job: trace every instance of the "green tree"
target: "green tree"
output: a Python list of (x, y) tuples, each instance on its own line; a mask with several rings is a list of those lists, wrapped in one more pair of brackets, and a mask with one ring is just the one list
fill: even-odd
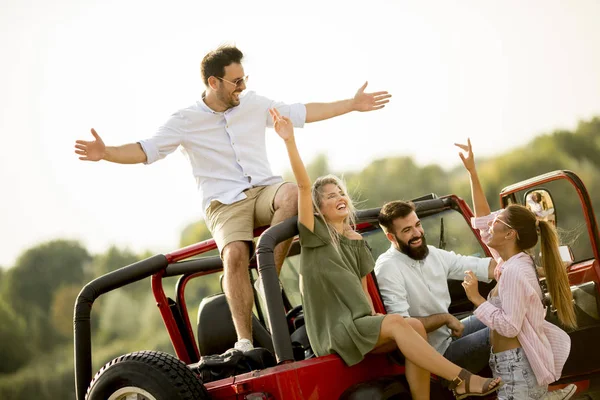
[(81, 290), (81, 285), (71, 285), (61, 287), (55, 292), (50, 311), (50, 317), (51, 323), (57, 333), (62, 337), (66, 339), (71, 339), (73, 336), (73, 309), (77, 296)]
[(369, 208), (380, 207), (386, 202), (400, 199), (409, 200), (432, 192), (439, 195), (448, 193), (447, 173), (437, 165), (430, 165), (423, 167), (417, 166), (411, 157), (393, 157), (373, 161), (359, 173), (350, 175), (347, 178), (349, 189), (354, 198), (361, 200), (360, 208)]
[[(150, 257), (152, 254), (137, 255), (128, 249), (121, 249), (115, 246), (111, 246), (105, 253), (98, 254), (93, 257), (90, 269), (93, 275), (89, 280), (101, 276), (132, 264), (146, 258)], [(150, 292), (150, 286), (149, 279), (144, 280), (128, 285), (125, 289), (131, 297), (138, 299), (143, 297)], [(99, 302), (94, 305), (95, 312), (102, 307), (103, 302)]]
[(91, 269), (94, 278), (98, 277), (136, 262), (142, 259), (128, 249), (120, 249), (115, 246), (111, 246), (105, 253), (94, 256)]
[(195, 222), (190, 224), (185, 227), (181, 234), (180, 239), (180, 246), (183, 247), (203, 241), (211, 238), (212, 236), (206, 225), (206, 223), (202, 220)]
[[(63, 286), (74, 285), (82, 285), (85, 265), (89, 262), (90, 257), (86, 249), (81, 246), (77, 241), (55, 240), (38, 245), (25, 251), (18, 259), (14, 267), (6, 271), (2, 291), (5, 299), (10, 299), (14, 311), (25, 318), (31, 342), (34, 348), (46, 351), (50, 349), (57, 343), (63, 340), (61, 336), (54, 331), (49, 314), (55, 291)], [(67, 311), (72, 314), (72, 304)]]
[[(311, 160), (306, 164), (306, 168), (309, 176), (313, 182), (319, 177), (333, 173), (329, 168), (328, 158), (326, 153), (319, 153)], [(295, 182), (295, 178), (291, 169), (286, 171), (283, 175), (285, 181)]]
[(24, 318), (20, 317), (4, 300), (0, 298), (0, 335), (0, 353), (2, 361), (0, 364), (0, 374), (10, 373), (16, 371), (28, 361), (31, 356), (31, 347), (27, 339), (27, 332)]
[(48, 312), (55, 291), (62, 285), (75, 284), (82, 284), (84, 276), (84, 266), (90, 261), (90, 256), (85, 248), (75, 241), (61, 240), (56, 240), (44, 243), (25, 251), (18, 259), (15, 266), (7, 271), (3, 284), (3, 293), (12, 300), (13, 306), (18, 313), (24, 313), (32, 307), (36, 307), (44, 312)]

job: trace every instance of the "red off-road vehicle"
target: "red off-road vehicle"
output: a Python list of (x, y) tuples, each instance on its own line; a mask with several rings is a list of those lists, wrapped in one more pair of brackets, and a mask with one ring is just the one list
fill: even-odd
[[(276, 244), (298, 234), (295, 218), (263, 231), (259, 229), (255, 233), (260, 236), (250, 268), (253, 278), (260, 274), (264, 284), (266, 304), (256, 298), (256, 311), (253, 317), (254, 344), (258, 348), (248, 353), (224, 352), (232, 346), (236, 338), (229, 310), (223, 293), (204, 298), (199, 306), (197, 325), (191, 325), (184, 293), (191, 280), (222, 272), (222, 264), (218, 256), (201, 256), (216, 247), (212, 239), (165, 255), (157, 255), (107, 274), (87, 284), (77, 298), (74, 317), (75, 339), (75, 379), (77, 398), (93, 400), (144, 399), (154, 400), (173, 399), (409, 399), (410, 395), (405, 381), (402, 355), (370, 355), (357, 365), (349, 367), (336, 355), (315, 358), (306, 334), (298, 290), (298, 267), (300, 247), (296, 240), (282, 269), (283, 297), (274, 265), (273, 250)], [(529, 204), (534, 192), (539, 193), (537, 208), (543, 210), (541, 217), (555, 222), (561, 238), (561, 244), (572, 259), (567, 267), (577, 309), (579, 328), (570, 332), (572, 348), (561, 378), (553, 387), (576, 382), (580, 398), (600, 399), (600, 346), (596, 343), (600, 333), (600, 293), (599, 234), (589, 195), (582, 181), (571, 171), (555, 171), (505, 188), (500, 194), (502, 207), (514, 203)], [(90, 313), (94, 302), (100, 295), (151, 276), (153, 294), (177, 356), (155, 351), (140, 351), (117, 357), (92, 377)], [(440, 197), (429, 195), (414, 200), (430, 244), (465, 255), (487, 256), (489, 252), (469, 223), (472, 213), (465, 201), (453, 195)], [(357, 228), (368, 242), (375, 258), (390, 246), (376, 221), (379, 208), (359, 211)], [(473, 310), (458, 281), (448, 281), (452, 299), (450, 311), (460, 318)], [(369, 275), (369, 289), (377, 312), (385, 313), (374, 277)], [(168, 298), (163, 289), (163, 278), (178, 276), (174, 298)], [(431, 398), (445, 398), (450, 392), (438, 387), (434, 380)], [(485, 296), (492, 285), (480, 284), (480, 290)], [(549, 309), (547, 318), (557, 324), (553, 310)]]

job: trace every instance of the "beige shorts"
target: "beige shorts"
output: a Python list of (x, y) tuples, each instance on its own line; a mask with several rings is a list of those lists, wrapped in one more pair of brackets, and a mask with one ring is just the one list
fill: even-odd
[(274, 212), (274, 199), (280, 187), (289, 182), (283, 182), (267, 186), (261, 186), (248, 189), (244, 191), (247, 198), (232, 204), (222, 204), (214, 199), (206, 211), (206, 223), (218, 247), (220, 254), (228, 243), (238, 241), (246, 241), (250, 242), (254, 239), (253, 230), (258, 227), (270, 225)]

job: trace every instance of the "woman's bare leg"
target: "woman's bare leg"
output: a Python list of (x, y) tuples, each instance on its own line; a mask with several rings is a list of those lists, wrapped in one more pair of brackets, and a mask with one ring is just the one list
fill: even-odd
[[(411, 397), (416, 400), (424, 399), (426, 400), (430, 400), (430, 372), (418, 366), (410, 360), (405, 359), (405, 375), (408, 382), (411, 393)], [(427, 334), (423, 325), (419, 320), (411, 318), (405, 318), (406, 322), (422, 337), (426, 340)], [(395, 341), (390, 341), (376, 348), (371, 352), (376, 353), (387, 353), (399, 349)]]
[[(448, 380), (452, 380), (457, 377), (462, 368), (450, 362), (440, 354), (424, 340), (404, 317), (394, 314), (387, 314), (383, 320), (379, 339), (375, 347), (375, 352), (380, 347), (388, 347), (390, 341), (395, 341), (398, 347), (404, 355), (406, 360), (411, 362), (424, 369)], [(481, 392), (486, 379), (473, 374), (470, 380), (470, 392)], [(464, 383), (456, 389), (458, 393), (465, 393)]]
[[(423, 399), (426, 400), (430, 399), (430, 372), (420, 367), (407, 358), (405, 364), (406, 378), (409, 384), (412, 399), (419, 400)], [(427, 338), (427, 334), (423, 325), (419, 320), (411, 318), (407, 318), (406, 321), (418, 334), (426, 340)]]

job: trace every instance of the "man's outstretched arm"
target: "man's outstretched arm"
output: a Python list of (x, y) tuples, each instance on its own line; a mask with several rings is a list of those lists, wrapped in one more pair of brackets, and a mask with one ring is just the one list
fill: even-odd
[(139, 143), (132, 143), (119, 146), (106, 146), (96, 131), (92, 127), (91, 132), (95, 139), (94, 141), (76, 140), (75, 153), (79, 155), (79, 160), (90, 161), (94, 161), (105, 160), (111, 162), (123, 164), (132, 164), (143, 163), (147, 161), (146, 154)]
[(422, 322), (424, 326), (427, 333), (432, 332), (438, 329), (443, 326), (448, 326), (452, 331), (452, 335), (457, 337), (461, 337), (464, 327), (458, 319), (452, 315), (447, 313), (443, 313), (439, 314), (436, 314), (424, 317), (412, 317)]
[(365, 93), (368, 82), (364, 82), (366, 83), (360, 88), (352, 99), (343, 100), (329, 103), (310, 103), (306, 104), (306, 123), (319, 121), (331, 118), (348, 113), (352, 111), (361, 111), (361, 112), (377, 110), (383, 108), (391, 96), (387, 91), (383, 91), (371, 93)]

